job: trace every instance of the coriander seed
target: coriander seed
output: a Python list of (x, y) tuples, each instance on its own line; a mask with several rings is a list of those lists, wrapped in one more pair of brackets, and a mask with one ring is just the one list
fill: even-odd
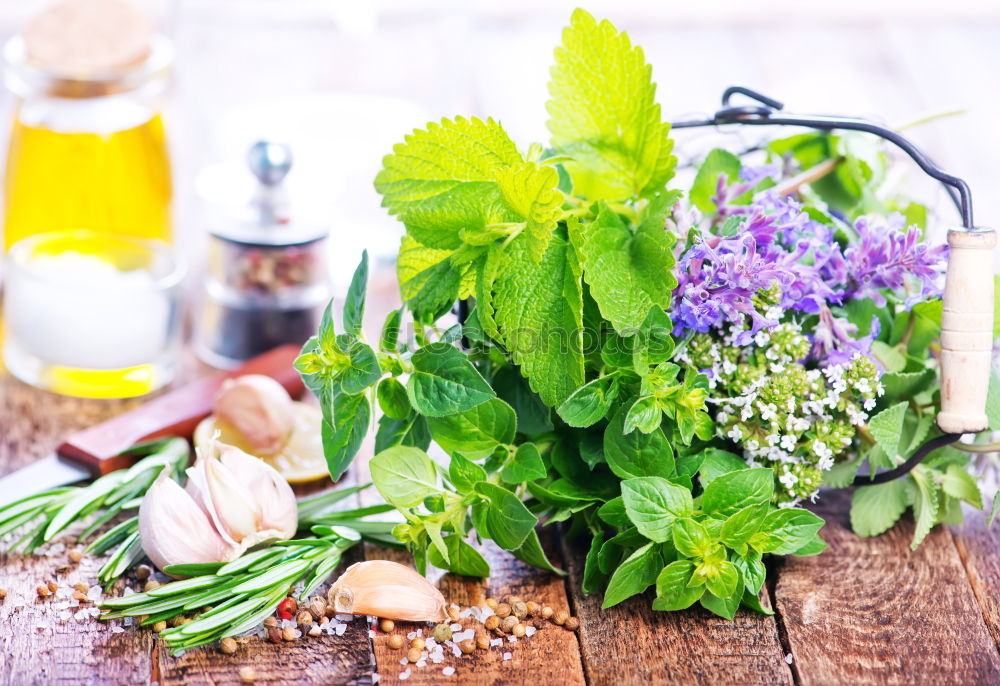
[(73, 584), (72, 588), (76, 591), (86, 594), (89, 590), (88, 584), (82, 582), (78, 582)]
[(77, 601), (77, 602), (82, 604), (91, 602), (89, 598), (86, 594), (79, 591), (74, 591), (71, 597)]
[(152, 573), (152, 568), (144, 564), (142, 564), (137, 567), (135, 571), (135, 575), (138, 580), (143, 581), (149, 579)]
[(526, 633), (526, 628), (524, 624), (518, 622), (513, 628), (511, 632), (515, 637), (520, 638), (524, 637)]
[(410, 648), (407, 653), (407, 660), (412, 663), (418, 662), (421, 658), (422, 654), (422, 650), (415, 648)]
[(488, 636), (482, 633), (478, 633), (476, 637), (476, 644), (479, 649), (485, 650), (489, 649), (490, 645), (490, 640)]
[(522, 619), (528, 615), (526, 603), (519, 600), (511, 604), (512, 612), (514, 616), (519, 617), (517, 618)]
[(50, 593), (55, 594), (59, 587), (57, 583), (53, 580), (47, 581), (47, 587)]
[(453, 633), (449, 624), (443, 623), (435, 626), (430, 636), (438, 643), (443, 643), (448, 640), (451, 640)]
[(36, 592), (39, 598), (46, 598), (49, 594), (49, 590), (47, 586), (41, 584), (36, 587)]
[(272, 616), (268, 616), (263, 622), (264, 626), (269, 628), (274, 627), (278, 627), (279, 623), (276, 617)]
[(70, 561), (75, 564), (81, 561), (83, 556), (81, 551), (77, 549), (74, 549), (70, 551), (68, 556)]
[(156, 622), (152, 625), (152, 630), (156, 633), (161, 633), (167, 629), (167, 622), (163, 620)]
[(484, 625), (486, 629), (492, 631), (499, 627), (501, 620), (497, 615), (491, 615), (485, 620)]
[(322, 596), (315, 596), (310, 600), (308, 610), (315, 620), (319, 620), (326, 616), (327, 602)]
[(487, 597), (484, 604), (494, 610), (498, 607), (498, 600), (493, 597)]
[(0, 603), (2, 603), (5, 599), (7, 595), (7, 590), (4, 588), (0, 588)]
[(274, 643), (282, 643), (282, 635), (281, 630), (274, 626), (268, 626), (267, 629), (267, 634), (268, 640)]
[(579, 627), (579, 620), (574, 617), (570, 617), (566, 619), (564, 625), (563, 623), (564, 628), (570, 631), (576, 631)]
[(296, 623), (300, 628), (307, 627), (313, 623), (313, 617), (310, 611), (306, 610), (300, 610), (296, 617)]
[(220, 649), (222, 653), (227, 654), (233, 654), (237, 651), (238, 647), (236, 640), (230, 637), (226, 637), (221, 640), (220, 645)]
[(293, 627), (289, 626), (285, 626), (281, 632), (281, 636), (284, 641), (292, 641), (296, 639), (296, 631)]
[(148, 592), (156, 589), (162, 585), (154, 579), (150, 578), (146, 582), (144, 586), (144, 592)]
[(467, 655), (473, 653), (476, 649), (476, 645), (474, 641), (470, 639), (466, 639), (459, 642), (458, 645), (462, 653)]
[(509, 596), (506, 601), (509, 605), (513, 606), (516, 602), (521, 602), (522, 599), (518, 596)]
[(495, 614), (501, 618), (505, 618), (511, 614), (511, 608), (509, 604), (505, 603), (499, 603), (495, 610)]
[(389, 619), (382, 619), (379, 625), (380, 630), (385, 633), (390, 633), (394, 630), (395, 626), (394, 621)]
[(507, 633), (511, 633), (515, 626), (519, 624), (519, 619), (513, 616), (508, 616), (502, 620), (500, 627), (503, 632)]
[(449, 617), (453, 622), (457, 622), (459, 619), (460, 609), (456, 606), (452, 605), (447, 608), (447, 613)]
[(239, 678), (242, 683), (247, 683), (247, 684), (255, 682), (256, 678), (256, 672), (252, 667), (248, 666), (240, 667), (239, 674)]
[(549, 619), (553, 616), (554, 612), (552, 608), (548, 606), (544, 606), (541, 610), (541, 617), (544, 619)]
[(555, 624), (559, 625), (563, 625), (569, 617), (569, 613), (565, 610), (559, 610), (554, 613), (552, 620)]
[(394, 650), (398, 650), (402, 648), (404, 643), (402, 637), (398, 635), (391, 635), (388, 640), (387, 644), (390, 649)]
[(422, 650), (425, 648), (426, 644), (425, 640), (421, 637), (417, 637), (412, 639), (410, 643), (410, 647)]

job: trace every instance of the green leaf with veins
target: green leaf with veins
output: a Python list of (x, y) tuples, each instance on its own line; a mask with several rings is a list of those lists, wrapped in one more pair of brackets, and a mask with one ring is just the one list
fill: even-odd
[(741, 594), (734, 594), (727, 598), (720, 598), (710, 593), (706, 593), (700, 599), (700, 604), (706, 609), (716, 615), (728, 620), (732, 620), (740, 605), (743, 595)]
[(552, 572), (561, 575), (566, 575), (565, 571), (554, 566), (545, 553), (541, 545), (537, 532), (533, 528), (519, 548), (511, 551), (516, 558), (538, 568)]
[(758, 531), (768, 512), (769, 505), (765, 503), (750, 505), (739, 510), (727, 518), (722, 526), (720, 536), (723, 543), (731, 548), (735, 548), (746, 543), (754, 533)]
[(676, 518), (689, 517), (693, 511), (692, 497), (689, 490), (659, 477), (650, 476), (627, 479), (621, 483), (623, 501), (627, 515), (636, 526), (639, 532), (650, 540), (661, 543), (670, 540), (672, 527)]
[(937, 518), (940, 499), (940, 488), (935, 482), (930, 471), (919, 466), (910, 471), (910, 489), (914, 510), (915, 528), (911, 547), (914, 551), (926, 537), (937, 522)]
[(428, 560), (436, 567), (448, 570), (459, 575), (477, 577), (488, 577), (490, 573), (490, 567), (485, 558), (459, 535), (455, 534), (444, 537), (443, 542), (448, 554), (447, 560), (435, 546), (428, 551)]
[(713, 563), (713, 572), (705, 577), (705, 588), (716, 597), (724, 599), (736, 596), (742, 599), (742, 592), (736, 593), (740, 583), (740, 578), (738, 570), (732, 562), (724, 559)]
[(683, 518), (676, 521), (672, 528), (673, 543), (678, 552), (688, 557), (696, 558), (706, 555), (708, 551), (716, 545), (712, 537), (703, 525), (690, 518)]
[(549, 85), (550, 99), (547, 104), (552, 147), (571, 158), (562, 163), (572, 180), (574, 193), (590, 199), (622, 200), (650, 196), (662, 190), (674, 173), (677, 159), (670, 154), (674, 143), (669, 137), (670, 125), (662, 121), (660, 107), (655, 101), (655, 87), (651, 79), (651, 68), (645, 62), (641, 48), (632, 46), (627, 35), (618, 31), (607, 21), (598, 22), (586, 11), (578, 8), (572, 15), (571, 26), (564, 30), (562, 45), (556, 49)]
[(978, 509), (983, 509), (984, 506), (981, 493), (975, 478), (967, 472), (965, 468), (958, 464), (949, 464), (940, 479), (941, 487), (945, 494), (968, 503)]
[(589, 427), (604, 418), (618, 394), (619, 388), (616, 375), (612, 374), (594, 379), (575, 390), (557, 409), (557, 413), (570, 427)]
[(514, 550), (520, 547), (531, 532), (538, 520), (515, 494), (504, 488), (488, 482), (480, 482), (475, 485), (475, 490), (490, 501), (486, 514), (487, 527), (491, 538), (504, 550)]
[(726, 174), (728, 186), (739, 180), (739, 175), (743, 165), (739, 158), (726, 150), (717, 148), (712, 150), (707, 154), (699, 167), (689, 195), (691, 203), (706, 215), (713, 215), (717, 210), (716, 204), (713, 200), (717, 193), (718, 182), (721, 175)]
[(505, 402), (495, 397), (474, 407), (456, 414), (428, 418), (428, 426), (435, 442), (451, 455), (459, 453), (470, 459), (479, 459), (489, 456), (498, 445), (513, 443), (517, 424), (514, 410)]
[(400, 420), (404, 419), (409, 415), (411, 408), (405, 387), (394, 377), (389, 377), (382, 380), (377, 386), (377, 397), (379, 406), (383, 413), (393, 419)]
[(384, 352), (396, 352), (400, 333), (402, 325), (402, 317), (405, 307), (404, 306), (390, 312), (384, 321), (380, 337), (380, 350)]
[(812, 541), (825, 522), (822, 518), (809, 511), (799, 508), (782, 508), (770, 512), (764, 519), (758, 532), (751, 537), (749, 543), (756, 551), (785, 555), (794, 553)]
[(455, 454), (451, 458), (449, 469), (449, 479), (453, 485), (460, 493), (467, 494), (473, 492), (476, 483), (487, 480), (488, 476), (484, 468), (459, 454)]
[(701, 498), (701, 507), (705, 512), (728, 516), (747, 506), (769, 502), (773, 493), (774, 479), (772, 470), (765, 468), (752, 468), (740, 470), (719, 476), (706, 486)]
[(375, 441), (375, 454), (388, 448), (398, 445), (410, 446), (425, 450), (429, 447), (431, 437), (424, 417), (414, 412), (410, 412), (403, 420), (395, 420), (384, 414), (379, 420)]
[(527, 481), (545, 478), (547, 471), (538, 449), (534, 444), (529, 442), (519, 445), (511, 461), (502, 468), (500, 474), (502, 480), (509, 484), (517, 484)]
[(367, 395), (363, 393), (352, 395), (341, 392), (338, 386), (334, 386), (331, 392), (319, 395), (324, 418), (321, 429), (321, 439), (329, 473), (334, 480), (338, 479), (347, 469), (358, 451), (371, 423), (371, 406)]
[(407, 391), (411, 403), (418, 412), (429, 417), (439, 417), (466, 411), (495, 397), (495, 393), (463, 353), (452, 345), (438, 342), (421, 347), (410, 359), (414, 369), (407, 383)]
[(624, 421), (629, 409), (622, 407), (604, 430), (604, 455), (609, 467), (614, 474), (623, 479), (644, 476), (670, 477), (674, 472), (675, 463), (671, 446), (659, 427), (648, 434), (637, 431), (628, 434), (624, 433)]
[(344, 392), (350, 394), (362, 393), (378, 381), (382, 374), (375, 352), (370, 346), (362, 341), (353, 338), (352, 334), (341, 334), (338, 338), (338, 342), (348, 355), (350, 366), (343, 370), (340, 377), (341, 386)]
[(380, 494), (386, 501), (399, 508), (417, 507), (426, 498), (441, 492), (436, 466), (423, 450), (407, 446), (395, 446), (379, 453), (373, 457), (369, 464), (373, 483)]
[(656, 587), (657, 597), (653, 602), (652, 609), (659, 611), (672, 611), (686, 609), (699, 600), (705, 591), (704, 586), (688, 587), (688, 583), (694, 570), (694, 563), (689, 560), (677, 560), (664, 567), (656, 579)]
[(867, 537), (879, 535), (890, 529), (898, 520), (909, 505), (909, 492), (906, 479), (896, 479), (883, 484), (858, 487), (853, 493), (850, 511), (851, 527), (858, 536)]
[(634, 595), (641, 593), (656, 582), (657, 577), (662, 567), (662, 559), (654, 543), (649, 543), (633, 553), (616, 569), (609, 582), (604, 597), (602, 609), (611, 607)]
[(533, 260), (538, 262), (545, 252), (557, 223), (563, 214), (561, 207), (563, 200), (562, 193), (557, 189), (558, 181), (558, 173), (551, 166), (527, 163), (498, 170), (496, 178), (505, 201), (517, 217), (526, 224), (520, 236)]
[(902, 431), (908, 403), (904, 401), (891, 406), (873, 416), (869, 421), (869, 430), (877, 445), (892, 459), (900, 454), (900, 438)]
[(368, 276), (368, 257), (367, 250), (364, 250), (359, 264), (352, 278), (344, 304), (343, 315), (343, 324), (346, 332), (355, 336), (360, 336), (365, 307)]
[(650, 434), (658, 430), (663, 418), (663, 414), (657, 399), (651, 396), (645, 396), (637, 399), (629, 408), (623, 424), (623, 432), (629, 434), (637, 429), (644, 434)]

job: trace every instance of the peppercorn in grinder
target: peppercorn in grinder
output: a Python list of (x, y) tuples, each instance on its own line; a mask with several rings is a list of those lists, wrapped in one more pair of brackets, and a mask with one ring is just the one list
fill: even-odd
[(292, 166), (292, 153), (287, 145), (260, 140), (249, 148), (248, 165), (258, 183), (244, 216), (211, 229), (205, 281), (195, 333), (196, 352), (204, 361), (216, 367), (231, 368), (261, 353), (286, 343), (302, 344), (315, 332), (330, 291), (324, 251), (328, 228), (298, 224), (292, 220), (283, 183)]

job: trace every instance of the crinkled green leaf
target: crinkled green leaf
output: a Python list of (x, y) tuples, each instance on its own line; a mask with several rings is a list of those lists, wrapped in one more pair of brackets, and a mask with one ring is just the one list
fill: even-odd
[(890, 529), (898, 520), (909, 505), (909, 498), (907, 485), (905, 479), (896, 479), (883, 484), (859, 487), (853, 492), (850, 514), (852, 530), (859, 536), (867, 537), (879, 535)]
[(436, 342), (420, 348), (411, 359), (414, 369), (407, 383), (407, 391), (412, 406), (423, 415), (430, 417), (440, 417), (466, 411), (495, 397), (493, 390), (464, 354), (451, 344)]
[(557, 222), (562, 216), (562, 193), (557, 190), (558, 176), (556, 170), (550, 166), (530, 163), (508, 167), (497, 172), (497, 180), (500, 190), (507, 205), (526, 225), (522, 232), (521, 237), (528, 252), (534, 261), (540, 260), (544, 254), (551, 238)]
[(619, 387), (615, 374), (597, 378), (575, 390), (557, 409), (559, 416), (569, 425), (575, 427), (589, 427), (604, 418), (618, 394)]

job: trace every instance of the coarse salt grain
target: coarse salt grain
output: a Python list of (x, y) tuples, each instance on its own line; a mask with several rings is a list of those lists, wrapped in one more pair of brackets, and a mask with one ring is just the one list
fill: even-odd
[(112, 626), (111, 628), (111, 632), (115, 634), (122, 633), (126, 632), (124, 628), (120, 626)]
[(341, 622), (350, 622), (355, 619), (355, 615), (345, 614), (336, 614), (334, 618)]
[(416, 631), (412, 631), (407, 634), (407, 640), (412, 640), (417, 637), (417, 633)]
[(490, 640), (490, 645), (491, 647), (495, 647), (500, 646), (503, 642), (504, 641), (500, 638), (495, 638)]
[(372, 676), (372, 684), (375, 684), (379, 682), (381, 678), (381, 675), (377, 673), (373, 673)]
[(462, 630), (462, 625), (457, 623), (450, 625), (452, 632), (458, 632)]
[(525, 629), (525, 635), (526, 637), (530, 637), (536, 633), (537, 629), (532, 625), (528, 625)]
[(791, 653), (787, 654), (786, 653), (785, 659), (784, 657), (786, 663), (790, 665), (793, 661), (793, 656)]
[(511, 635), (507, 637), (508, 642), (512, 643), (516, 643), (518, 639), (517, 638), (516, 636)]
[(511, 652), (506, 652), (504, 653), (503, 654), (503, 660), (509, 660), (513, 657)]
[(370, 639), (374, 639), (375, 637), (375, 633), (373, 630), (369, 630), (368, 634)]
[(442, 674), (445, 676), (449, 676), (455, 673), (455, 671), (456, 671), (454, 667), (449, 666), (442, 669)]
[(408, 669), (401, 673), (400, 672), (399, 679), (401, 680), (405, 680), (409, 678), (411, 674), (411, 671), (412, 670)]
[(343, 636), (347, 628), (347, 624), (338, 624), (334, 626), (334, 630), (337, 636)]
[(406, 657), (402, 657), (399, 662), (402, 666), (406, 666), (409, 662), (407, 658)]

